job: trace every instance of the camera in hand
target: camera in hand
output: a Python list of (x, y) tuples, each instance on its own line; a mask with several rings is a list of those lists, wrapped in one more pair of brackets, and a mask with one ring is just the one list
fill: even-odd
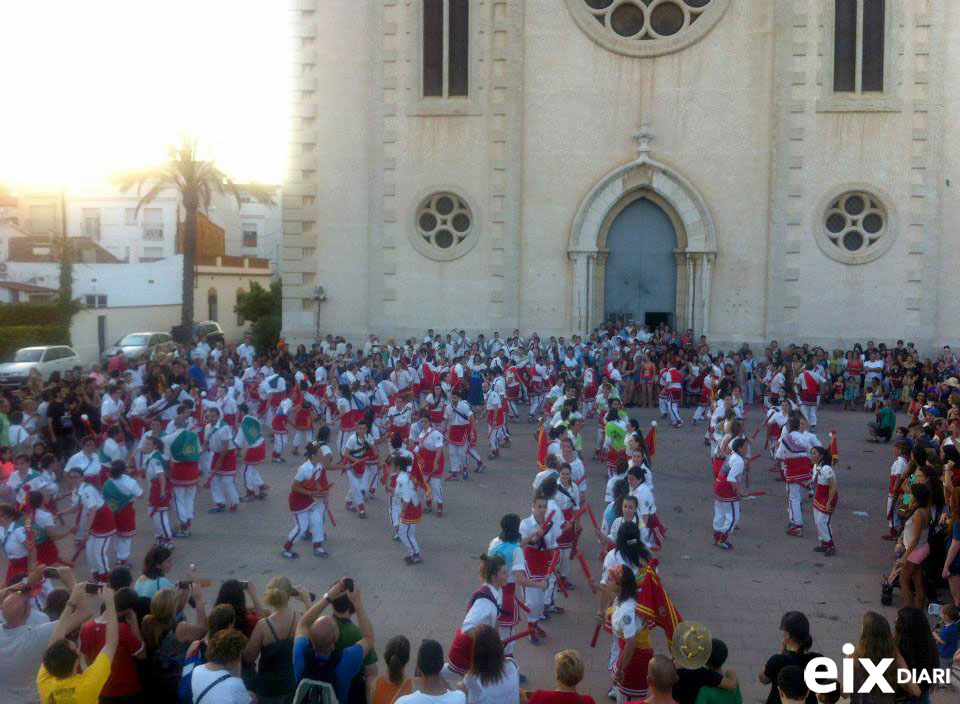
[(352, 593), (354, 590), (354, 582), (352, 578), (346, 577), (348, 578), (344, 578), (343, 582), (345, 590)]
[(49, 579), (55, 579), (59, 577), (59, 574), (57, 569), (53, 567), (46, 567), (43, 572), (43, 577)]
[(104, 585), (97, 583), (85, 583), (85, 593), (93, 595), (101, 593)]

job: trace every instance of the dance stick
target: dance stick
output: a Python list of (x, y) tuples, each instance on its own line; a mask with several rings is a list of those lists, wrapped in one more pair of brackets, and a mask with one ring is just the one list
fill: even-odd
[(746, 464), (748, 465), (757, 459), (760, 458), (762, 453), (758, 453), (750, 457), (746, 460)]
[(758, 426), (752, 435), (750, 439), (752, 441), (754, 440), (760, 431), (764, 426), (766, 424), (762, 423), (758, 425)]
[(588, 514), (595, 529), (595, 530), (600, 531), (600, 527), (597, 521), (594, 513), (591, 506), (588, 503), (586, 506)]
[(743, 498), (753, 497), (766, 496), (766, 490), (753, 490), (755, 491), (750, 491), (743, 494), (742, 495)]
[(557, 587), (561, 591), (565, 598), (569, 598), (569, 594), (567, 590), (565, 584), (565, 580), (562, 575), (556, 575), (556, 568), (559, 564), (559, 560), (550, 574), (555, 577), (555, 583)]
[(514, 597), (515, 601), (518, 606), (526, 612), (529, 613), (530, 610), (528, 606), (522, 601), (518, 598)]
[(581, 566), (586, 578), (589, 585), (593, 588), (594, 583), (592, 577), (585, 559), (582, 553), (578, 553), (577, 558)]
[(596, 647), (600, 631), (602, 626), (602, 622), (598, 622), (596, 626), (593, 634), (591, 639), (590, 646), (592, 648)]
[(523, 631), (513, 635), (506, 639), (502, 641), (502, 645), (506, 645), (512, 642), (528, 636), (532, 634), (535, 630), (534, 626)]
[(331, 511), (327, 505), (324, 514), (325, 518), (329, 518), (332, 525), (335, 529), (337, 525), (334, 517)]

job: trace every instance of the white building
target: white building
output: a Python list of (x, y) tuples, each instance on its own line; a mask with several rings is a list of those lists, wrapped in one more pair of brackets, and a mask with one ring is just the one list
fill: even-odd
[[(17, 194), (19, 221), (24, 230), (33, 234), (60, 234), (62, 214), (65, 210), (69, 235), (89, 237), (119, 259), (134, 262), (155, 260), (173, 256), (176, 251), (177, 222), (183, 218), (178, 195), (173, 189), (164, 190), (149, 204), (137, 210), (139, 199), (135, 188), (125, 193), (108, 184), (97, 184), (68, 190), (62, 197), (59, 192), (23, 191)], [(240, 185), (241, 200), (239, 204), (234, 196), (215, 196), (208, 213), (209, 219), (225, 230), (226, 255), (265, 258), (276, 264), (278, 256), (281, 225), (280, 214), (280, 191), (276, 190), (273, 206), (254, 201)], [(145, 193), (149, 185), (140, 192)]]
[(322, 330), (358, 336), (368, 332), (406, 336), (428, 328), (521, 329), (550, 334), (587, 331), (610, 317), (669, 323), (721, 341), (795, 340), (828, 344), (859, 339), (911, 339), (925, 346), (956, 340), (960, 301), (950, 284), (960, 258), (950, 227), (960, 220), (957, 168), (960, 160), (960, 3), (949, 0), (418, 0), (407, 1), (294, 0), (294, 102), (289, 173), (283, 188), (284, 333), (292, 343), (314, 337), (317, 286), (327, 294), (320, 311)]

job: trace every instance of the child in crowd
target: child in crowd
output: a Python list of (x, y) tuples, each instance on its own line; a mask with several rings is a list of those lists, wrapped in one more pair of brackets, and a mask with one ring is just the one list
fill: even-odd
[(960, 624), (958, 624), (958, 616), (960, 612), (955, 605), (946, 605), (940, 611), (941, 623), (934, 632), (934, 636), (937, 643), (940, 657), (941, 667), (945, 669), (951, 669), (954, 657), (958, 650), (958, 638), (960, 638)]

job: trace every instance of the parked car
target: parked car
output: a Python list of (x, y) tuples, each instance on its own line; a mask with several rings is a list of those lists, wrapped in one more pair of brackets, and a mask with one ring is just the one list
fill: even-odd
[(32, 369), (36, 369), (46, 381), (53, 372), (63, 374), (76, 366), (81, 366), (81, 360), (77, 353), (69, 346), (38, 346), (19, 349), (15, 354), (11, 362), (0, 364), (0, 386), (19, 386), (26, 382)]
[(105, 350), (101, 358), (104, 364), (120, 350), (130, 360), (137, 359), (145, 353), (151, 358), (157, 353), (165, 353), (174, 350), (176, 346), (170, 333), (160, 332), (134, 332), (126, 335)]
[(206, 337), (206, 342), (212, 346), (217, 342), (225, 343), (225, 337), (223, 329), (218, 322), (209, 320), (200, 322), (195, 324), (193, 330), (193, 334), (194, 338), (198, 339), (202, 337)]

